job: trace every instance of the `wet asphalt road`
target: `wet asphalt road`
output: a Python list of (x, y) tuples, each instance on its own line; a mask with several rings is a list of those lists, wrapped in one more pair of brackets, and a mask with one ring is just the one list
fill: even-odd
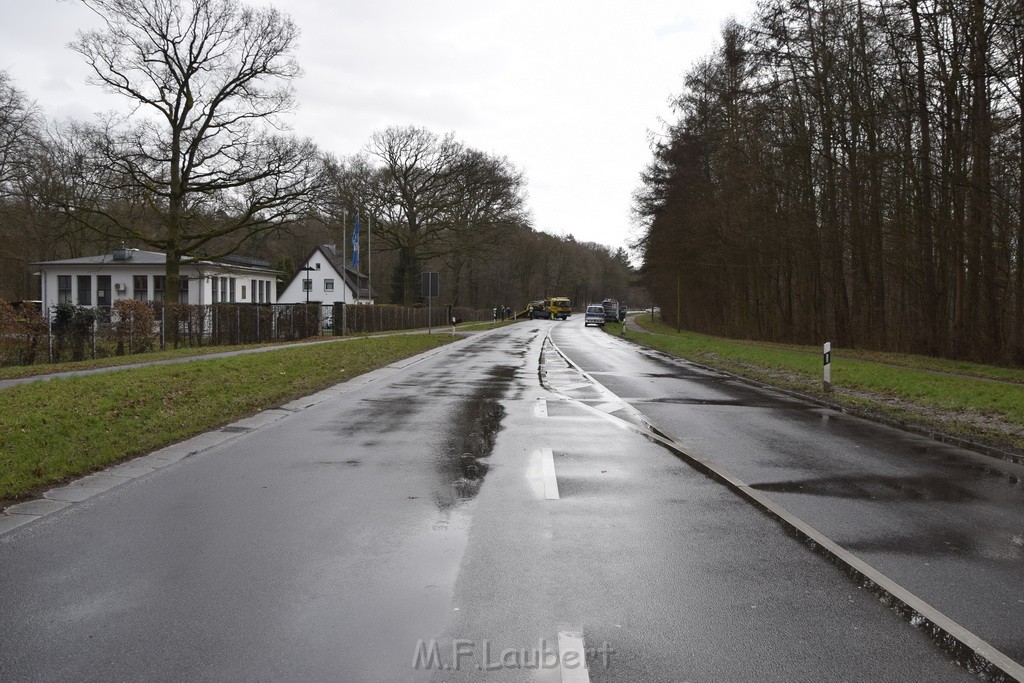
[(1017, 661), (1024, 661), (1024, 467), (978, 454), (753, 387), (718, 373), (603, 335), (580, 335), (578, 330), (557, 328), (551, 338), (592, 377), (678, 438), (763, 493)]
[[(669, 375), (668, 367), (574, 321), (526, 322), (476, 336), (417, 363), (380, 373), (377, 380), (0, 536), (0, 680), (570, 680), (549, 666), (583, 640), (592, 681), (972, 680), (921, 633), (770, 519), (660, 446), (601, 414), (611, 409), (549, 348), (540, 359), (548, 329), (563, 348), (625, 397), (688, 397), (714, 388), (677, 367), (677, 377), (642, 377), (647, 367)], [(765, 417), (777, 411), (796, 439), (824, 439), (792, 406), (718, 407), (723, 424), (703, 405), (651, 403), (693, 423), (704, 430), (680, 435), (725, 458), (736, 456), (735, 440), (768, 429), (760, 444), (787, 441)], [(870, 509), (852, 520), (836, 513), (848, 541), (882, 535), (855, 523), (873, 521)], [(778, 492), (788, 507), (808, 498), (823, 509), (858, 498)], [(800, 461), (770, 466), (786, 477), (764, 478), (763, 484), (809, 480)], [(714, 432), (724, 439), (721, 453), (712, 450)], [(759, 464), (785, 457), (781, 448)]]

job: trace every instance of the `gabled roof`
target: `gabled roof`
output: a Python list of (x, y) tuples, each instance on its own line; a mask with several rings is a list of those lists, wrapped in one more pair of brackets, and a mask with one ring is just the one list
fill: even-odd
[[(166, 265), (166, 253), (134, 249), (123, 250), (128, 258), (115, 258), (115, 254), (121, 250), (101, 255), (32, 263), (33, 266), (83, 266), (130, 267), (160, 265)], [(222, 261), (186, 258), (182, 258), (181, 265), (211, 266), (240, 271), (270, 272), (275, 273), (281, 272), (260, 264), (266, 263), (253, 259), (246, 259), (247, 263), (232, 262), (231, 258)]]
[[(377, 299), (369, 284), (367, 275), (361, 273), (344, 263), (343, 259), (338, 255), (333, 245), (324, 244), (314, 247), (303, 261), (303, 263), (309, 263), (310, 259), (319, 251), (336, 272), (340, 274), (349, 288), (356, 293), (357, 299)], [(298, 269), (288, 281), (282, 290), (286, 289), (305, 271)]]

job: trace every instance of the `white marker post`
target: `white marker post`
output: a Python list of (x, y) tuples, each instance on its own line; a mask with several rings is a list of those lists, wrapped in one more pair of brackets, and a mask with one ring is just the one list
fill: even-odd
[(826, 342), (823, 347), (824, 380), (824, 391), (828, 393), (831, 389), (830, 365), (831, 361), (831, 342)]

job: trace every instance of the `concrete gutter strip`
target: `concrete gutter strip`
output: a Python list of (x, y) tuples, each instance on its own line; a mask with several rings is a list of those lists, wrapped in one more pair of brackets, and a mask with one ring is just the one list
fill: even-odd
[[(630, 422), (570, 397), (564, 397), (575, 404), (661, 443), (702, 472), (722, 483), (772, 517), (816, 551), (828, 558), (848, 574), (856, 578), (861, 586), (879, 595), (914, 626), (925, 630), (940, 647), (951, 654), (970, 671), (992, 681), (1016, 681), (1024, 683), (1024, 667), (984, 640), (877, 570), (760, 492), (755, 490), (712, 460), (699, 454), (694, 448), (669, 435), (639, 410), (619, 399), (622, 408), (650, 431), (645, 433)], [(560, 350), (549, 334), (547, 340), (555, 351), (571, 366), (608, 395), (616, 396)]]

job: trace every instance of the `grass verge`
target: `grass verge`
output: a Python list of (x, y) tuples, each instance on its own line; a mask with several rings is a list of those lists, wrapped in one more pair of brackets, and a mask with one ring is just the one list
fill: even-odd
[[(889, 354), (832, 348), (831, 373), (833, 391), (826, 393), (822, 385), (821, 348), (738, 341), (689, 332), (678, 333), (671, 327), (651, 320), (649, 315), (637, 318), (644, 331), (628, 330), (625, 337), (645, 346), (772, 385), (797, 391), (876, 415), (1002, 448), (1024, 451), (1024, 371), (903, 354)], [(621, 325), (607, 325), (606, 332), (621, 335)]]
[[(154, 351), (122, 356), (112, 356), (100, 358), (56, 363), (44, 363), (27, 366), (12, 366), (0, 368), (0, 380), (24, 378), (64, 372), (121, 366), (181, 358), (201, 356), (225, 352), (259, 348), (287, 346), (296, 342), (277, 342), (256, 344), (221, 346), (189, 347), (159, 351)], [(325, 338), (312, 338), (300, 341), (307, 342)]]
[(181, 440), (254, 413), (309, 394), (374, 369), (452, 341), (451, 335), (406, 335), (285, 349), (276, 352), (200, 360), (190, 363), (132, 369), (121, 372), (63, 378), (11, 388), (0, 392), (0, 505), (28, 497), (46, 487)]

